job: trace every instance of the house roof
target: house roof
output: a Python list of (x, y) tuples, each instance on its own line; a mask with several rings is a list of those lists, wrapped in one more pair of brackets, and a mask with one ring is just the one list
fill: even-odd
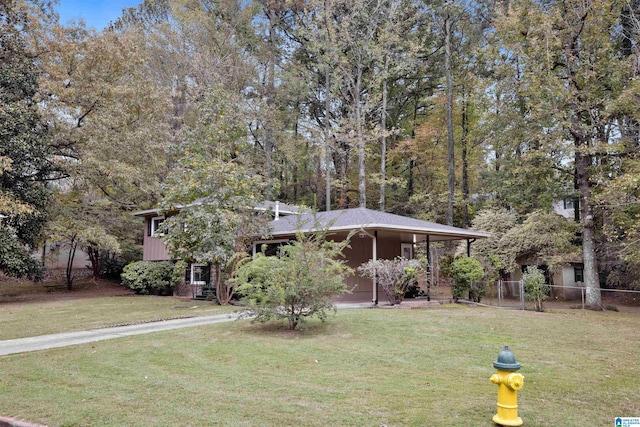
[[(300, 210), (300, 208), (296, 206), (286, 204), (281, 202), (266, 200), (255, 205), (253, 210), (260, 211), (268, 211), (275, 212), (277, 207), (279, 215), (296, 215)], [(146, 217), (153, 215), (161, 215), (167, 211), (161, 208), (153, 208), (151, 209), (135, 212), (134, 211), (133, 216)], [(203, 198), (199, 198), (188, 206), (201, 205), (206, 200)], [(177, 211), (184, 208), (184, 205), (180, 205), (171, 210)]]
[(387, 231), (408, 234), (413, 234), (424, 237), (428, 235), (431, 241), (471, 239), (491, 237), (489, 234), (472, 230), (449, 226), (365, 208), (356, 208), (352, 209), (337, 210), (313, 213), (303, 213), (299, 215), (280, 217), (282, 218), (270, 222), (272, 237), (281, 237), (295, 235), (297, 230), (306, 233), (315, 231), (319, 228), (325, 228), (329, 231), (333, 232), (357, 230), (372, 231)]

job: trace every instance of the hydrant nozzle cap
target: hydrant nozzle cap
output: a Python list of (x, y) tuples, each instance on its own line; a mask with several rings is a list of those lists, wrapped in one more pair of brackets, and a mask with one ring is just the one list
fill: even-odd
[(503, 350), (499, 354), (497, 360), (493, 364), (494, 368), (504, 370), (511, 371), (520, 370), (520, 364), (516, 360), (515, 356), (508, 347), (509, 346), (504, 346)]

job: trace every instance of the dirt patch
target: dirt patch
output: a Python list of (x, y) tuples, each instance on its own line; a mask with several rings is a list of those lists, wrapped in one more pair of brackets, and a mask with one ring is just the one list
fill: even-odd
[(36, 302), (72, 299), (90, 298), (108, 296), (114, 296), (133, 295), (132, 291), (121, 284), (101, 279), (95, 280), (91, 278), (81, 278), (74, 281), (72, 290), (67, 290), (64, 281), (60, 280), (48, 280), (40, 282), (34, 282), (23, 280), (0, 278), (0, 303), (23, 302)]

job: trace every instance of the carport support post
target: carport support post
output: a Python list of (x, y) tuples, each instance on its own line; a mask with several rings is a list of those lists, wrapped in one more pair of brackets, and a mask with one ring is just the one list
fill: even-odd
[(431, 265), (430, 242), (430, 236), (426, 234), (426, 248), (427, 270), (426, 272), (427, 276), (427, 300), (430, 301), (431, 276), (432, 272)]
[[(373, 301), (375, 306), (379, 305), (378, 304), (378, 291), (377, 276), (377, 272), (375, 273), (373, 277)], [(372, 253), (372, 258), (374, 262), (377, 261), (377, 230), (375, 230), (374, 235), (372, 240), (373, 244)]]
[(467, 257), (468, 257), (472, 256), (470, 255), (471, 251), (471, 239), (468, 239), (466, 240), (467, 244)]

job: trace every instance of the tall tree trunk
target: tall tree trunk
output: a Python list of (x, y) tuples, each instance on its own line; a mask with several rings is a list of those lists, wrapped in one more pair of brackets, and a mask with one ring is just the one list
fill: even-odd
[[(275, 80), (276, 44), (276, 36), (275, 31), (276, 21), (275, 12), (267, 5), (266, 13), (269, 19), (269, 43), (270, 51), (267, 74), (267, 98), (268, 115), (272, 114), (270, 110), (274, 104)], [(265, 196), (268, 200), (273, 198), (273, 165), (272, 154), (274, 147), (274, 130), (270, 118), (266, 118), (265, 127), (265, 138), (264, 142), (265, 162), (265, 181), (266, 185), (265, 192)]]
[(463, 214), (462, 227), (469, 227), (469, 188), (468, 165), (468, 136), (469, 132), (468, 103), (466, 91), (463, 95), (462, 112), (461, 135), (461, 142), (462, 148), (461, 152), (462, 158), (462, 192)]
[(330, 140), (331, 136), (330, 127), (330, 86), (331, 80), (329, 65), (327, 68), (325, 75), (325, 122), (324, 126), (325, 148), (325, 211), (331, 211), (331, 170), (330, 166), (331, 162), (331, 155)]
[(586, 304), (590, 306), (601, 306), (601, 295), (597, 264), (595, 245), (595, 229), (593, 209), (591, 202), (591, 190), (589, 176), (589, 171), (591, 160), (591, 156), (580, 152), (580, 144), (576, 148), (576, 181), (580, 197), (579, 207), (580, 209), (580, 222), (582, 234), (582, 247), (584, 271), (584, 281), (586, 289)]
[[(575, 28), (575, 32), (569, 42), (564, 46), (568, 72), (566, 80), (566, 87), (570, 94), (569, 114), (570, 124), (569, 130), (574, 142), (575, 158), (575, 180), (580, 198), (580, 223), (582, 234), (582, 245), (584, 272), (584, 280), (586, 291), (586, 304), (592, 306), (601, 306), (601, 296), (595, 246), (595, 226), (592, 202), (590, 171), (592, 158), (588, 152), (591, 144), (590, 136), (585, 134), (583, 127), (584, 107), (579, 104), (581, 87), (576, 80), (576, 74), (577, 60), (580, 56), (578, 39), (584, 28), (584, 24), (589, 15), (585, 13)], [(569, 14), (574, 12), (569, 9), (565, 12)], [(589, 127), (593, 127), (593, 123), (588, 122)]]
[(446, 88), (446, 103), (447, 125), (448, 155), (448, 166), (449, 170), (448, 183), (448, 200), (446, 221), (448, 225), (453, 225), (454, 200), (455, 184), (455, 168), (454, 145), (453, 122), (453, 81), (451, 61), (451, 43), (452, 21), (447, 7), (445, 14), (445, 66)]
[(380, 188), (379, 211), (385, 211), (386, 187), (386, 153), (387, 149), (386, 142), (386, 134), (387, 102), (388, 93), (387, 92), (387, 76), (389, 65), (389, 56), (385, 54), (382, 94), (381, 128), (381, 151), (380, 170), (381, 178)]
[(67, 262), (66, 271), (66, 287), (70, 292), (73, 288), (73, 264), (78, 243), (75, 235), (71, 240)]
[(356, 131), (358, 154), (358, 179), (359, 201), (359, 207), (366, 207), (366, 175), (365, 162), (366, 158), (364, 137), (362, 129), (362, 109), (360, 95), (362, 76), (362, 68), (361, 64), (358, 64), (354, 92), (354, 98), (356, 118)]
[(100, 250), (95, 248), (91, 246), (87, 246), (87, 254), (89, 258), (91, 265), (92, 275), (95, 281), (99, 278), (99, 274), (101, 266)]
[[(407, 197), (410, 198), (414, 195), (414, 177), (413, 170), (416, 165), (416, 162), (413, 158), (409, 160), (408, 170)], [(417, 117), (418, 113), (418, 101), (416, 97), (415, 102), (413, 108), (413, 112), (411, 132), (411, 138), (415, 139), (416, 137)]]
[[(501, 162), (503, 156), (502, 147), (497, 147), (494, 143), (495, 161), (495, 172), (500, 172)], [(501, 113), (501, 108), (500, 110), (501, 102), (501, 98), (499, 93), (496, 93), (496, 113), (495, 111), (496, 117), (499, 117)]]

